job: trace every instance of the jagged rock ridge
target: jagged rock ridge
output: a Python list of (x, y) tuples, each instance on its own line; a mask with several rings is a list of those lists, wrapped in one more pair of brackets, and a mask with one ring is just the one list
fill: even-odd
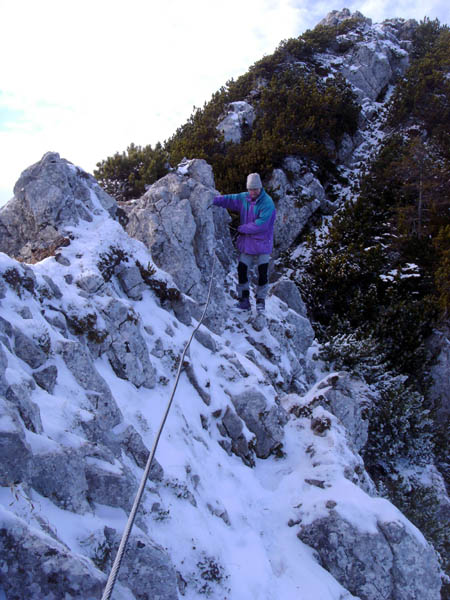
[[(126, 209), (127, 233), (115, 219), (117, 205), (84, 173), (52, 152), (23, 174), (14, 200), (0, 211), (1, 245), (0, 266), (0, 390), (1, 504), (0, 547), (5, 560), (0, 573), (0, 589), (8, 598), (98, 598), (103, 586), (177, 367), (177, 359), (204, 302), (213, 255), (217, 255), (213, 297), (206, 323), (194, 341), (182, 377), (181, 388), (166, 429), (118, 583), (117, 598), (157, 597), (164, 598), (228, 597), (349, 599), (354, 598), (439, 598), (440, 578), (436, 555), (419, 531), (388, 502), (378, 497), (359, 454), (367, 439), (366, 411), (374, 400), (366, 384), (344, 372), (324, 373), (314, 355), (314, 335), (300, 294), (289, 278), (275, 272), (265, 328), (232, 313), (234, 285), (233, 249), (226, 218), (217, 209), (205, 210), (216, 191), (211, 169), (204, 161), (185, 161)], [(323, 207), (329, 202), (311, 173), (304, 172), (298, 158), (289, 157), (298, 178), (287, 182), (276, 172), (288, 204), (291, 184), (318, 197)], [(285, 245), (290, 245), (309, 218), (301, 214)], [(374, 129), (349, 142), (355, 148), (376, 136)], [(19, 263), (14, 257), (36, 262), (35, 266)]]

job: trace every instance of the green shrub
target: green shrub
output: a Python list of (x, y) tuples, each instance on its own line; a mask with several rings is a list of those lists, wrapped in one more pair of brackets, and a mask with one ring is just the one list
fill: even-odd
[(156, 144), (155, 149), (150, 145), (143, 147), (131, 143), (126, 152), (118, 153), (97, 163), (97, 169), (93, 173), (106, 192), (113, 196), (119, 201), (126, 201), (142, 196), (147, 186), (165, 175), (169, 170), (168, 155), (160, 143)]

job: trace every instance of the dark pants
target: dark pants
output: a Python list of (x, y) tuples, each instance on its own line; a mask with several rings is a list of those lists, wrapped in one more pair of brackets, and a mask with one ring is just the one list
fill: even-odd
[(268, 291), (268, 271), (270, 255), (266, 254), (258, 255), (250, 255), (242, 253), (239, 258), (238, 269), (238, 293), (241, 298), (249, 297), (249, 292), (248, 269), (256, 264), (258, 271), (258, 282), (256, 294), (256, 298), (265, 299)]

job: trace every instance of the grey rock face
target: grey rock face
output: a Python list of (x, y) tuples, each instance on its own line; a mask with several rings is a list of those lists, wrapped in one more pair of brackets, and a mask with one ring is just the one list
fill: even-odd
[(297, 286), (294, 282), (286, 278), (281, 278), (271, 287), (271, 294), (272, 294), (278, 297), (287, 304), (287, 306), (305, 318), (307, 317), (307, 310)]
[(14, 405), (6, 400), (0, 398), (0, 453), (1, 457), (0, 464), (0, 486), (6, 486), (12, 483), (19, 482), (26, 480), (29, 470), (32, 453), (30, 448), (25, 438), (24, 429), (17, 415), (17, 411)]
[(106, 210), (112, 217), (116, 213), (116, 202), (101, 189), (94, 178), (60, 157), (57, 153), (47, 153), (40, 161), (23, 172), (14, 188), (14, 198), (0, 209), (0, 250), (12, 256), (20, 256), (28, 261), (32, 258), (34, 250), (50, 248), (64, 233), (65, 226), (77, 225), (81, 220), (92, 221), (92, 213), (100, 208)]
[[(149, 451), (147, 447), (144, 443), (141, 436), (132, 425), (128, 425), (118, 436), (120, 444), (127, 454), (132, 456), (137, 465), (142, 468), (145, 468), (149, 455)], [(161, 481), (164, 476), (163, 468), (154, 457), (148, 478), (153, 481)]]
[(129, 306), (113, 298), (102, 312), (107, 320), (111, 341), (107, 353), (110, 363), (118, 377), (128, 380), (138, 387), (154, 388), (156, 380), (155, 370), (150, 360), (148, 349), (140, 330), (136, 315), (131, 311)]
[(32, 467), (29, 480), (32, 487), (59, 506), (64, 509), (83, 514), (90, 508), (86, 498), (88, 487), (85, 472), (84, 458), (81, 454), (70, 449), (61, 448), (60, 451), (49, 452), (44, 454), (37, 454), (33, 456)]
[(233, 252), (231, 241), (226, 225), (230, 221), (226, 211), (216, 209), (208, 210), (215, 194), (212, 169), (205, 161), (193, 159), (180, 164), (176, 172), (170, 173), (152, 185), (144, 195), (129, 208), (127, 232), (144, 243), (150, 250), (157, 266), (170, 273), (179, 289), (199, 303), (205, 302), (215, 251), (219, 259), (215, 264), (215, 275), (212, 292), (212, 297), (206, 323), (210, 327), (220, 331), (224, 321), (224, 315), (220, 308), (224, 302), (224, 292), (221, 283), (231, 263)]
[(219, 122), (217, 129), (223, 134), (225, 142), (239, 143), (241, 141), (244, 127), (252, 128), (255, 117), (255, 112), (252, 106), (248, 103), (244, 101), (231, 102), (227, 107), (227, 113)]
[(430, 374), (432, 379), (431, 395), (438, 409), (439, 418), (445, 419), (450, 417), (450, 341), (448, 332), (437, 332), (436, 330), (428, 341), (428, 346), (433, 352), (436, 360), (430, 370)]
[[(31, 393), (30, 386), (26, 383), (19, 384), (13, 384), (9, 386), (6, 392), (6, 398), (11, 404), (15, 406), (17, 411), (21, 418), (26, 428), (34, 433), (41, 434), (43, 430), (39, 407), (31, 400)], [(34, 386), (32, 379), (31, 384)]]
[(0, 506), (0, 554), (2, 558), (2, 567), (0, 573), (0, 584), (3, 588), (8, 600), (60, 600), (64, 598), (68, 600), (76, 599), (93, 600), (100, 598), (107, 578), (85, 560), (71, 554), (65, 546), (46, 535), (30, 528), (25, 522)]
[(138, 485), (132, 473), (122, 465), (121, 466), (111, 465), (105, 461), (102, 461), (88, 457), (86, 467), (86, 478), (88, 489), (88, 496), (91, 501), (116, 507), (120, 507), (129, 512), (132, 506)]
[(327, 377), (317, 385), (317, 396), (318, 402), (333, 413), (344, 425), (356, 449), (360, 451), (367, 442), (369, 421), (368, 418), (368, 413), (375, 399), (368, 386), (361, 380), (352, 377), (347, 373), (342, 372)]
[[(277, 216), (274, 229), (274, 238), (275, 256), (287, 249), (300, 234), (310, 218), (320, 207), (325, 200), (325, 192), (323, 186), (306, 167), (301, 160), (294, 157), (290, 157), (284, 161), (284, 169), (275, 169), (267, 186), (271, 191), (276, 202)], [(285, 170), (290, 172), (290, 180), (286, 175)]]
[(109, 388), (105, 381), (98, 373), (86, 349), (78, 342), (67, 340), (63, 340), (58, 342), (55, 352), (59, 353), (81, 387), (89, 392), (86, 396), (91, 400), (94, 413), (94, 418), (99, 428), (105, 430), (109, 430), (120, 422), (122, 417)]
[(373, 533), (361, 532), (352, 524), (339, 515), (335, 510), (331, 510), (329, 516), (317, 520), (301, 529), (298, 536), (302, 541), (315, 549), (319, 555), (322, 564), (346, 589), (363, 600), (405, 600), (413, 598), (420, 598), (426, 600), (439, 600), (441, 583), (436, 555), (432, 547), (417, 540), (400, 522), (378, 523), (377, 531)]
[(14, 353), (32, 368), (34, 369), (42, 366), (47, 359), (46, 355), (36, 343), (18, 329), (14, 329)]
[(41, 388), (45, 389), (48, 393), (52, 394), (56, 383), (58, 372), (56, 366), (50, 364), (50, 366), (40, 370), (33, 373), (33, 377), (35, 381)]
[(341, 69), (342, 73), (353, 86), (360, 100), (368, 99), (375, 102), (387, 85), (392, 84), (405, 73), (409, 63), (408, 53), (400, 47), (398, 40), (393, 35), (386, 26), (383, 30), (373, 33), (369, 44), (367, 39), (363, 42), (356, 43), (353, 49), (346, 54), (346, 58)]
[(137, 300), (142, 300), (142, 293), (145, 288), (145, 284), (138, 268), (136, 265), (128, 266), (121, 264), (116, 274), (123, 290), (124, 290), (128, 297)]
[(359, 11), (356, 11), (352, 14), (348, 8), (345, 8), (340, 11), (334, 10), (327, 14), (327, 16), (319, 22), (319, 25), (328, 26), (336, 26), (348, 19), (356, 17), (361, 19), (369, 25), (372, 25), (372, 20), (364, 17)]
[(286, 313), (283, 324), (271, 319), (268, 322), (269, 331), (282, 346), (286, 345), (287, 338), (290, 346), (297, 357), (303, 357), (310, 346), (314, 339), (314, 331), (308, 319), (291, 310)]
[(227, 407), (227, 408), (221, 422), (221, 426), (217, 425), (223, 436), (228, 436), (232, 442), (228, 444), (223, 442), (221, 444), (228, 453), (232, 452), (241, 458), (244, 463), (248, 466), (253, 467), (255, 463), (253, 450), (249, 446), (249, 444), (243, 432), (243, 421), (236, 415), (234, 411)]
[(3, 348), (2, 342), (0, 340), (0, 395), (5, 393), (8, 386), (5, 376), (5, 372), (8, 365), (8, 362), (6, 354)]
[(245, 423), (248, 429), (256, 436), (255, 451), (257, 457), (262, 458), (266, 458), (271, 454), (281, 451), (282, 445), (282, 440), (284, 435), (283, 426), (287, 421), (287, 414), (280, 406), (274, 406), (268, 408), (266, 399), (262, 393), (255, 389), (246, 391), (238, 395), (231, 396), (232, 401), (238, 415)]
[[(131, 589), (136, 599), (154, 598), (161, 600), (178, 600), (177, 579), (176, 572), (170, 558), (163, 548), (156, 544), (148, 537), (142, 533), (132, 532), (130, 536), (118, 577), (119, 581)], [(104, 532), (106, 542), (112, 550), (109, 554), (111, 558), (116, 555), (120, 540), (119, 534), (113, 529), (105, 527)], [(109, 560), (105, 566), (110, 570), (113, 560)]]

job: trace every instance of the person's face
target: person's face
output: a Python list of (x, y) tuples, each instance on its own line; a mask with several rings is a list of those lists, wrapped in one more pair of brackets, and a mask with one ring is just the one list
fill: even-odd
[(260, 187), (255, 189), (249, 189), (248, 191), (251, 199), (254, 200), (258, 197), (261, 191)]

